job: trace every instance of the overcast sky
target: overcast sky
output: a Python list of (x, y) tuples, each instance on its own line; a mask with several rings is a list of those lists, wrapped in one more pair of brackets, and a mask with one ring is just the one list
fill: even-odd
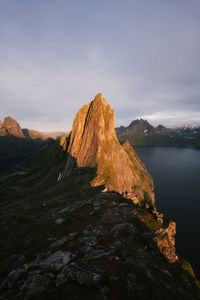
[(17, 120), (24, 127), (42, 130), (70, 130), (75, 115), (79, 108), (93, 99), (100, 91), (115, 111), (116, 126), (127, 125), (136, 118), (145, 118), (154, 125), (161, 123), (167, 126), (172, 126), (188, 123), (195, 125), (200, 125), (200, 0), (62, 0), (0, 0), (0, 120), (9, 115)]

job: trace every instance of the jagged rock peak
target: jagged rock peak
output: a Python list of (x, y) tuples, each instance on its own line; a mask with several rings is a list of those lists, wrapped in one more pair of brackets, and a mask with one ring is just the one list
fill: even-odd
[(11, 116), (6, 116), (8, 117), (5, 117), (3, 124), (4, 127), (15, 126), (19, 125), (16, 120), (10, 117)]
[(105, 183), (107, 189), (119, 192), (131, 191), (135, 193), (140, 200), (147, 199), (153, 203), (154, 199), (153, 188), (153, 183), (151, 178), (144, 166), (135, 153), (131, 146), (127, 146), (128, 141), (123, 147), (119, 143), (115, 132), (114, 125), (115, 121), (114, 112), (110, 106), (103, 97), (102, 94), (97, 94), (94, 100), (80, 109), (75, 118), (66, 148), (66, 165), (61, 177), (62, 178), (70, 173), (75, 167), (97, 167), (97, 175), (91, 183), (92, 186), (97, 186)]
[(2, 128), (5, 130), (7, 134), (9, 134), (19, 137), (23, 137), (24, 139), (24, 135), (20, 126), (15, 119), (14, 119), (9, 116), (5, 118), (3, 124), (2, 123)]

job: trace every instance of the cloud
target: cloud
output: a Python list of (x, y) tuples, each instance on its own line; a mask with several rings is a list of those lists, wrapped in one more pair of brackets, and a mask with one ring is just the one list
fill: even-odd
[(104, 1), (100, 3), (88, 0), (71, 3), (64, 1), (36, 1), (7, 2), (1, 1), (0, 14), (0, 42), (2, 46), (0, 50), (0, 120), (9, 114), (17, 119), (23, 127), (48, 130), (70, 130), (75, 115), (79, 108), (93, 99), (98, 92), (102, 92), (104, 96), (114, 109), (116, 114), (116, 125), (126, 125), (138, 117), (145, 117), (156, 124), (173, 125), (184, 123), (200, 124), (199, 114), (200, 110), (200, 38), (199, 34), (200, 20), (200, 1), (170, 1), (163, 3), (156, 0), (150, 1), (127, 1), (125, 5), (120, 1)]

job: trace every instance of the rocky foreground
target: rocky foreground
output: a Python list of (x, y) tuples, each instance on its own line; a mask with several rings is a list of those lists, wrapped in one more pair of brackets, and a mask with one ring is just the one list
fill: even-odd
[(179, 259), (176, 254), (174, 245), (175, 223), (167, 221), (154, 213), (134, 204), (131, 200), (126, 199), (116, 193), (108, 192), (98, 194), (90, 199), (77, 201), (72, 204), (67, 204), (60, 210), (55, 210), (51, 217), (48, 212), (41, 222), (47, 222), (49, 217), (58, 229), (65, 224), (66, 232), (70, 224), (74, 224), (74, 231), (68, 232), (57, 240), (53, 233), (49, 240), (49, 247), (48, 251), (41, 253), (33, 260), (27, 262), (23, 255), (13, 257), (13, 269), (0, 286), (1, 300), (13, 299), (114, 299), (199, 299), (199, 287), (189, 264)]

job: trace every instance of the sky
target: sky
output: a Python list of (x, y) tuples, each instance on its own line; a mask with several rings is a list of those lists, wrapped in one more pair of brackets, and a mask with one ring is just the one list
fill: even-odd
[(0, 0), (0, 120), (9, 115), (17, 120), (23, 128), (28, 128), (40, 130), (58, 130), (69, 131), (77, 111), (85, 104), (89, 103), (100, 92), (115, 111), (116, 126), (127, 125), (133, 120), (139, 118), (147, 119), (153, 125), (162, 124), (169, 127), (185, 124), (200, 125), (200, 0), (72, 0)]

